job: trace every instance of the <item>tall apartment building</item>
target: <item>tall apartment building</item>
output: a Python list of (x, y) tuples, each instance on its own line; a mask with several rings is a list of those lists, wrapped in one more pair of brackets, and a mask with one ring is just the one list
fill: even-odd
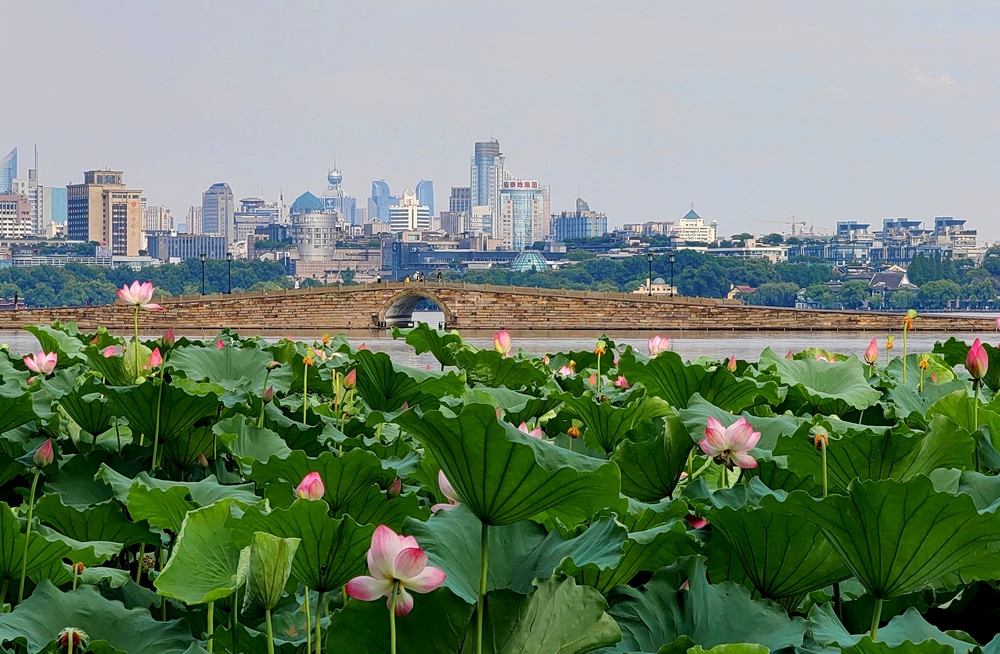
[(550, 232), (550, 206), (549, 187), (542, 185), (536, 180), (521, 180), (509, 179), (502, 182), (499, 201), (499, 220), (494, 222), (492, 235), (503, 242), (508, 248), (519, 250), (527, 249), (536, 242), (545, 240)]
[(174, 229), (172, 214), (170, 208), (162, 205), (149, 205), (145, 203), (145, 198), (143, 198), (143, 227), (144, 231), (168, 231)]
[(606, 214), (590, 210), (588, 203), (581, 198), (577, 198), (575, 212), (563, 212), (552, 217), (552, 234), (556, 241), (564, 241), (569, 239), (599, 237), (607, 233), (608, 224)]
[(471, 212), (471, 187), (451, 187), (451, 193), (449, 197), (449, 207), (448, 211), (453, 212)]
[(124, 183), (122, 171), (101, 170), (84, 172), (84, 184), (72, 184), (67, 186), (67, 237), (72, 240), (95, 241), (105, 244), (116, 256), (138, 256), (142, 245), (142, 225), (141, 190), (128, 190)]
[(202, 216), (202, 207), (198, 206), (190, 206), (185, 219), (185, 232), (189, 234), (203, 234), (201, 214)]
[(225, 237), (226, 242), (229, 246), (236, 241), (235, 218), (235, 197), (228, 183), (216, 183), (203, 193), (202, 204), (202, 234), (217, 234)]
[(400, 233), (406, 231), (426, 231), (431, 229), (431, 217), (430, 208), (425, 205), (420, 205), (416, 194), (413, 189), (408, 187), (405, 191), (398, 205), (390, 207), (390, 224), (392, 233)]
[(0, 194), (0, 238), (18, 239), (28, 237), (31, 233), (32, 224), (30, 203), (23, 195), (9, 194)]

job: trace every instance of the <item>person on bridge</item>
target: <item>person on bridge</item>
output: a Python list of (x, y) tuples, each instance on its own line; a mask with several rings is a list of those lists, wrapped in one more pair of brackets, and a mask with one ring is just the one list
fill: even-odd
[(442, 278), (442, 271), (438, 270), (436, 274), (436, 281), (441, 284)]

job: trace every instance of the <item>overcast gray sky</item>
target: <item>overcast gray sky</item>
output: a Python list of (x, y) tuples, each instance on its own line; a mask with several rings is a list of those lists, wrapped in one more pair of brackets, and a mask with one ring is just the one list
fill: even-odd
[(846, 218), (881, 224), (882, 217), (905, 216), (930, 222), (936, 214), (965, 218), (989, 240), (1000, 239), (1000, 29), (1000, 5), (992, 2), (732, 2), (557, 2), (510, 0), (502, 2), (65, 2), (1, 0), (0, 29), (4, 66), (0, 110), (0, 156), (18, 145), (24, 176), (34, 143), (41, 149), (43, 183), (81, 182), (83, 169), (107, 167), (124, 169), (129, 186), (142, 188), (151, 204), (168, 204), (180, 217), (214, 181), (230, 182), (237, 197), (283, 194), (287, 203), (306, 189), (320, 194), (334, 156), (343, 171), (345, 188), (364, 205), (373, 179), (385, 178), (396, 192), (424, 177), (435, 181), (437, 210), (446, 205), (449, 186), (469, 185), (469, 160), (475, 140), (499, 139), (513, 174), (552, 185), (552, 211), (571, 209), (578, 192), (614, 224), (678, 218), (694, 203), (702, 217), (719, 219), (723, 233), (778, 230), (792, 216), (825, 229)]

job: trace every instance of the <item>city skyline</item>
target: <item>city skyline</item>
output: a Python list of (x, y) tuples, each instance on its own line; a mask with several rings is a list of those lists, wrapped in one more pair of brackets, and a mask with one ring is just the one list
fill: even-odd
[[(262, 8), (222, 2), (178, 12), (172, 8), (112, 2), (107, 13), (51, 3), (16, 5), (8, 10), (11, 21), (47, 29), (14, 31), (12, 84), (37, 89), (6, 106), (2, 152), (40, 146), (43, 185), (79, 184), (83, 170), (122, 169), (151, 202), (183, 215), (213, 183), (228, 182), (238, 199), (263, 192), (270, 199), (322, 191), (323, 174), (337, 157), (348, 194), (364, 202), (370, 182), (384, 178), (397, 193), (418, 179), (435, 180), (437, 208), (445, 207), (450, 186), (467, 186), (472, 143), (497, 138), (519, 173), (551, 186), (551, 212), (570, 210), (578, 194), (609, 217), (610, 224), (679, 218), (693, 200), (704, 218), (718, 220), (724, 233), (782, 231), (770, 222), (795, 219), (830, 229), (843, 219), (877, 223), (884, 217), (904, 216), (928, 223), (941, 214), (965, 218), (984, 240), (999, 240), (996, 137), (998, 47), (988, 37), (1000, 14), (984, 4), (955, 9), (930, 2), (873, 8), (858, 2), (821, 10), (791, 3), (605, 6), (597, 4), (476, 6), (426, 13), (424, 4), (329, 10), (321, 4)], [(414, 24), (396, 43), (376, 47), (355, 27), (375, 20)], [(480, 82), (516, 77), (524, 93), (478, 95)], [(265, 23), (281, 53), (243, 36)], [(115, 61), (86, 75), (65, 75), (67, 61), (85, 71), (91, 61)], [(223, 49), (201, 32), (220, 29)], [(137, 85), (149, 101), (132, 102)], [(530, 11), (530, 30), (519, 16)], [(416, 93), (418, 102), (397, 102)]]

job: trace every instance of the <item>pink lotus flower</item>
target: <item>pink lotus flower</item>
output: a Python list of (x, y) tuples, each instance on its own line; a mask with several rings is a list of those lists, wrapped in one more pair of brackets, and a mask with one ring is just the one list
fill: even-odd
[(647, 340), (647, 344), (648, 352), (650, 357), (655, 357), (662, 352), (668, 351), (670, 346), (670, 339), (657, 335)]
[(395, 615), (402, 618), (413, 609), (414, 599), (408, 591), (424, 594), (431, 592), (443, 584), (446, 578), (445, 571), (427, 565), (428, 557), (412, 536), (399, 536), (387, 526), (381, 525), (374, 531), (371, 547), (367, 555), (368, 566), (371, 576), (359, 576), (349, 581), (346, 587), (347, 594), (362, 601), (371, 601), (387, 596), (387, 606), (391, 608), (393, 591), (398, 587), (395, 605)]
[(56, 352), (46, 353), (40, 350), (37, 354), (24, 357), (23, 361), (26, 367), (33, 372), (46, 376), (52, 373), (56, 366), (58, 357)]
[(757, 467), (757, 461), (747, 453), (756, 445), (760, 438), (761, 434), (754, 431), (752, 426), (742, 417), (732, 425), (726, 428), (714, 417), (709, 416), (705, 433), (705, 438), (700, 441), (699, 445), (704, 453), (718, 460), (731, 470), (735, 465), (744, 469), (752, 469)]
[(965, 365), (971, 376), (976, 380), (982, 380), (988, 369), (989, 362), (987, 353), (983, 347), (979, 338), (976, 338), (968, 353)]
[(441, 492), (449, 502), (436, 504), (431, 507), (432, 512), (437, 512), (441, 510), (450, 510), (455, 508), (461, 504), (460, 500), (452, 485), (445, 475), (443, 471), (439, 470), (438, 478), (438, 482)]
[(218, 349), (223, 349), (225, 346), (222, 340), (220, 339), (215, 343), (215, 347)]
[(836, 361), (835, 357), (832, 357), (828, 358), (824, 355), (820, 354), (815, 356), (815, 360), (829, 363), (836, 362)]
[(543, 439), (543, 432), (539, 426), (529, 430), (526, 423), (522, 422), (518, 428), (519, 431), (532, 437), (541, 440)]
[(357, 374), (356, 369), (352, 369), (344, 378), (343, 383), (344, 387), (349, 390), (355, 388), (357, 381)]
[(627, 380), (623, 375), (619, 375), (615, 381), (614, 386), (625, 389), (629, 387)]
[(737, 369), (737, 361), (734, 354), (729, 359), (727, 363), (727, 370), (731, 373), (735, 373)]
[(995, 319), (996, 325), (996, 331), (1000, 331), (1000, 317), (998, 317)]
[(570, 367), (565, 365), (560, 368), (558, 372), (561, 376), (566, 377), (571, 377), (575, 375), (574, 370)]
[(164, 309), (158, 304), (152, 303), (154, 288), (153, 284), (149, 282), (139, 283), (136, 279), (131, 286), (125, 285), (120, 289), (117, 290), (118, 297), (124, 304), (133, 305), (139, 308), (156, 311)]
[(319, 500), (323, 498), (326, 489), (318, 472), (309, 472), (302, 480), (296, 489), (295, 493), (298, 498), (310, 500)]
[(102, 353), (105, 358), (110, 358), (116, 355), (116, 350), (114, 346), (109, 346), (104, 349)]
[(865, 351), (864, 355), (864, 359), (867, 364), (874, 366), (878, 359), (879, 353), (879, 349), (876, 338), (873, 337)]
[(155, 368), (160, 366), (163, 362), (162, 356), (158, 347), (153, 350), (150, 356), (148, 363), (149, 368)]
[(693, 529), (701, 529), (707, 525), (707, 519), (690, 514), (685, 516), (686, 521)]
[(32, 459), (33, 463), (39, 468), (43, 468), (51, 464), (54, 459), (54, 454), (53, 445), (51, 439), (47, 439), (34, 453)]
[(505, 357), (507, 357), (511, 349), (511, 339), (509, 334), (506, 329), (494, 334), (494, 349)]

